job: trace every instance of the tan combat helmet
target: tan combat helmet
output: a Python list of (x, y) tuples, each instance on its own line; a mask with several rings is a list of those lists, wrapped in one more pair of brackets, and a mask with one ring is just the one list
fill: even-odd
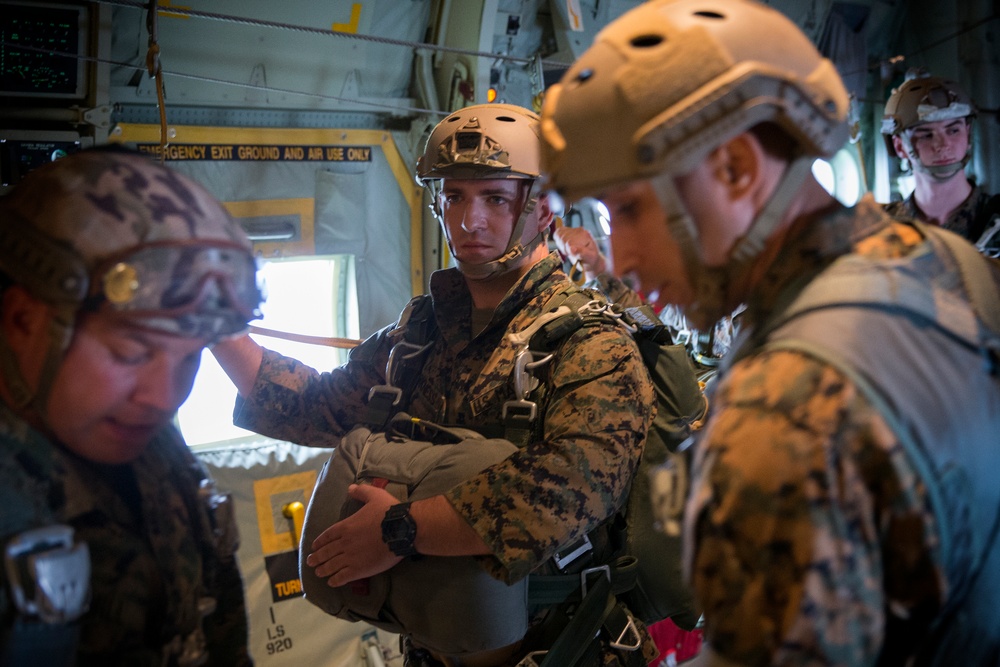
[(256, 263), (246, 236), (217, 200), (193, 181), (139, 154), (115, 149), (93, 149), (68, 156), (34, 171), (0, 200), (0, 272), (8, 283), (17, 284), (37, 298), (55, 307), (46, 371), (36, 391), (30, 392), (6, 343), (0, 349), (2, 372), (19, 405), (32, 402), (44, 417), (44, 400), (70, 339), (78, 313), (98, 310), (156, 331), (213, 340), (246, 332), (248, 322), (258, 316), (262, 296), (256, 277)]
[[(598, 33), (594, 43), (547, 93), (542, 110), (543, 165), (548, 185), (569, 200), (600, 193), (603, 188), (649, 178), (667, 212), (672, 233), (684, 249), (686, 265), (699, 301), (686, 313), (705, 327), (726, 313), (714, 313), (726, 281), (744, 269), (760, 250), (810, 169), (813, 157), (830, 156), (846, 143), (849, 97), (835, 68), (787, 16), (762, 4), (745, 0), (650, 0), (623, 15)], [(798, 154), (774, 196), (732, 251), (728, 267), (705, 267), (699, 258), (699, 232), (674, 191), (672, 177), (689, 171), (720, 144), (765, 121), (778, 125), (796, 143)]]
[(506, 249), (501, 257), (483, 264), (470, 264), (456, 259), (457, 267), (469, 278), (480, 279), (495, 277), (513, 269), (517, 260), (545, 241), (545, 234), (539, 234), (525, 246), (520, 241), (526, 220), (536, 206), (538, 193), (537, 180), (540, 174), (540, 139), (537, 115), (525, 108), (507, 104), (482, 104), (464, 108), (450, 114), (435, 127), (426, 143), (423, 154), (418, 158), (416, 173), (418, 182), (429, 190), (434, 201), (433, 210), (442, 226), (443, 219), (438, 200), (442, 179), (474, 180), (479, 179), (519, 179), (531, 181)]
[(904, 82), (892, 92), (886, 103), (880, 132), (885, 136), (890, 155), (896, 155), (892, 140), (893, 135), (899, 137), (907, 155), (907, 160), (914, 168), (941, 180), (946, 180), (965, 167), (971, 156), (971, 141), (963, 158), (956, 162), (943, 165), (924, 165), (913, 148), (908, 131), (924, 123), (965, 118), (970, 125), (978, 110), (969, 96), (957, 82), (941, 77), (931, 76), (922, 68), (914, 68), (907, 72)]

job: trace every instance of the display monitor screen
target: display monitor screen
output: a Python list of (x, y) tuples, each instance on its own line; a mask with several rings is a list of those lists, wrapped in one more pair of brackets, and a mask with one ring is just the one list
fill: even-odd
[[(80, 150), (84, 146), (81, 137), (71, 138), (68, 133), (39, 133), (33, 137), (30, 132), (13, 132), (11, 133), (0, 133), (0, 186), (10, 186), (18, 182), (29, 172), (43, 165)], [(4, 134), (12, 134), (18, 138), (10, 138)]]
[(85, 59), (87, 53), (87, 7), (37, 2), (31, 4), (1, 1), (0, 6), (0, 95), (9, 96), (58, 98), (83, 98), (86, 92)]

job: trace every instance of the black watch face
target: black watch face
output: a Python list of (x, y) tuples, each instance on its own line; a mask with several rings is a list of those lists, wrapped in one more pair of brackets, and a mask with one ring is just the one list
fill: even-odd
[(416, 526), (408, 511), (408, 503), (393, 506), (387, 512), (382, 524), (382, 538), (392, 552), (399, 556), (408, 556), (416, 553), (413, 543), (415, 538)]

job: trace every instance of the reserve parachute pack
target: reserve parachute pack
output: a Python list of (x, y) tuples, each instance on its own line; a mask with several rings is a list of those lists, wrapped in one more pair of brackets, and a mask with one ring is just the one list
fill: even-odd
[[(545, 406), (530, 401), (540, 369), (558, 353), (560, 345), (581, 327), (614, 320), (632, 332), (655, 385), (658, 410), (625, 506), (602, 526), (566, 547), (529, 577), (510, 585), (491, 577), (473, 557), (418, 557), (405, 560), (388, 571), (343, 587), (331, 588), (304, 563), (306, 549), (300, 555), (300, 573), (306, 598), (328, 613), (352, 621), (362, 621), (412, 638), (417, 644), (443, 655), (459, 657), (508, 646), (525, 636), (532, 612), (543, 607), (578, 607), (577, 613), (549, 634), (557, 642), (541, 664), (570, 667), (601, 630), (635, 659), (628, 664), (642, 665), (639, 634), (633, 619), (649, 624), (668, 617), (685, 630), (695, 627), (699, 617), (681, 573), (680, 518), (687, 487), (688, 452), (681, 449), (708, 409), (685, 347), (669, 343), (669, 333), (650, 308), (615, 310), (601, 297), (573, 286), (552, 296), (541, 314), (525, 330), (505, 334), (518, 346), (512, 377), (515, 398), (503, 406), (502, 438), (490, 438), (464, 428), (449, 428), (410, 417), (404, 411), (419, 377), (423, 353), (437, 337), (430, 296), (414, 297), (398, 320), (386, 372), (386, 385), (374, 387), (369, 396), (367, 421), (347, 434), (322, 471), (308, 507), (301, 542), (309, 545), (325, 528), (358, 510), (345, 491), (350, 483), (377, 483), (403, 502), (437, 495), (505, 458), (540, 434)], [(495, 425), (484, 425), (482, 432), (499, 432)]]
[[(996, 601), (1000, 595), (1000, 473), (996, 466), (1000, 427), (1000, 288), (994, 278), (998, 263), (953, 233), (922, 223), (913, 223), (927, 239), (923, 248), (904, 260), (876, 261), (854, 255), (842, 256), (802, 290), (784, 295), (786, 306), (754, 332), (755, 340), (733, 353), (730, 364), (754, 350), (792, 350), (817, 358), (844, 373), (887, 421), (924, 484), (935, 521), (939, 528), (940, 558), (948, 581), (948, 601), (926, 631), (927, 618), (889, 614), (883, 658), (887, 664), (904, 664), (913, 650), (915, 633), (922, 636), (914, 665), (997, 664), (1000, 657), (1000, 627), (996, 622)], [(881, 345), (855, 344), (858, 340), (881, 341)], [(969, 300), (954, 293), (961, 285)]]

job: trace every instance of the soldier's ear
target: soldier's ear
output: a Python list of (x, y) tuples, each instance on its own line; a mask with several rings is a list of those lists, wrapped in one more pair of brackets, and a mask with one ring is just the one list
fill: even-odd
[(543, 193), (539, 195), (535, 210), (537, 214), (538, 222), (538, 232), (542, 232), (548, 230), (550, 234), (553, 231), (555, 218), (548, 195)]
[(10, 345), (34, 338), (44, 337), (51, 311), (48, 305), (32, 296), (23, 288), (17, 285), (11, 285), (0, 294), (0, 325), (3, 329), (4, 338)]
[(709, 158), (712, 175), (723, 187), (732, 201), (743, 197), (757, 181), (760, 173), (763, 150), (756, 138), (750, 132), (744, 132), (726, 142), (710, 153)]
[(34, 378), (49, 352), (50, 342), (49, 324), (54, 313), (49, 305), (35, 298), (19, 285), (6, 287), (0, 295), (0, 326), (3, 344), (8, 347), (20, 365), (20, 371), (24, 377)]
[(897, 135), (892, 135), (891, 139), (893, 148), (894, 148), (897, 157), (901, 159), (908, 159), (909, 157), (905, 147), (901, 138)]

